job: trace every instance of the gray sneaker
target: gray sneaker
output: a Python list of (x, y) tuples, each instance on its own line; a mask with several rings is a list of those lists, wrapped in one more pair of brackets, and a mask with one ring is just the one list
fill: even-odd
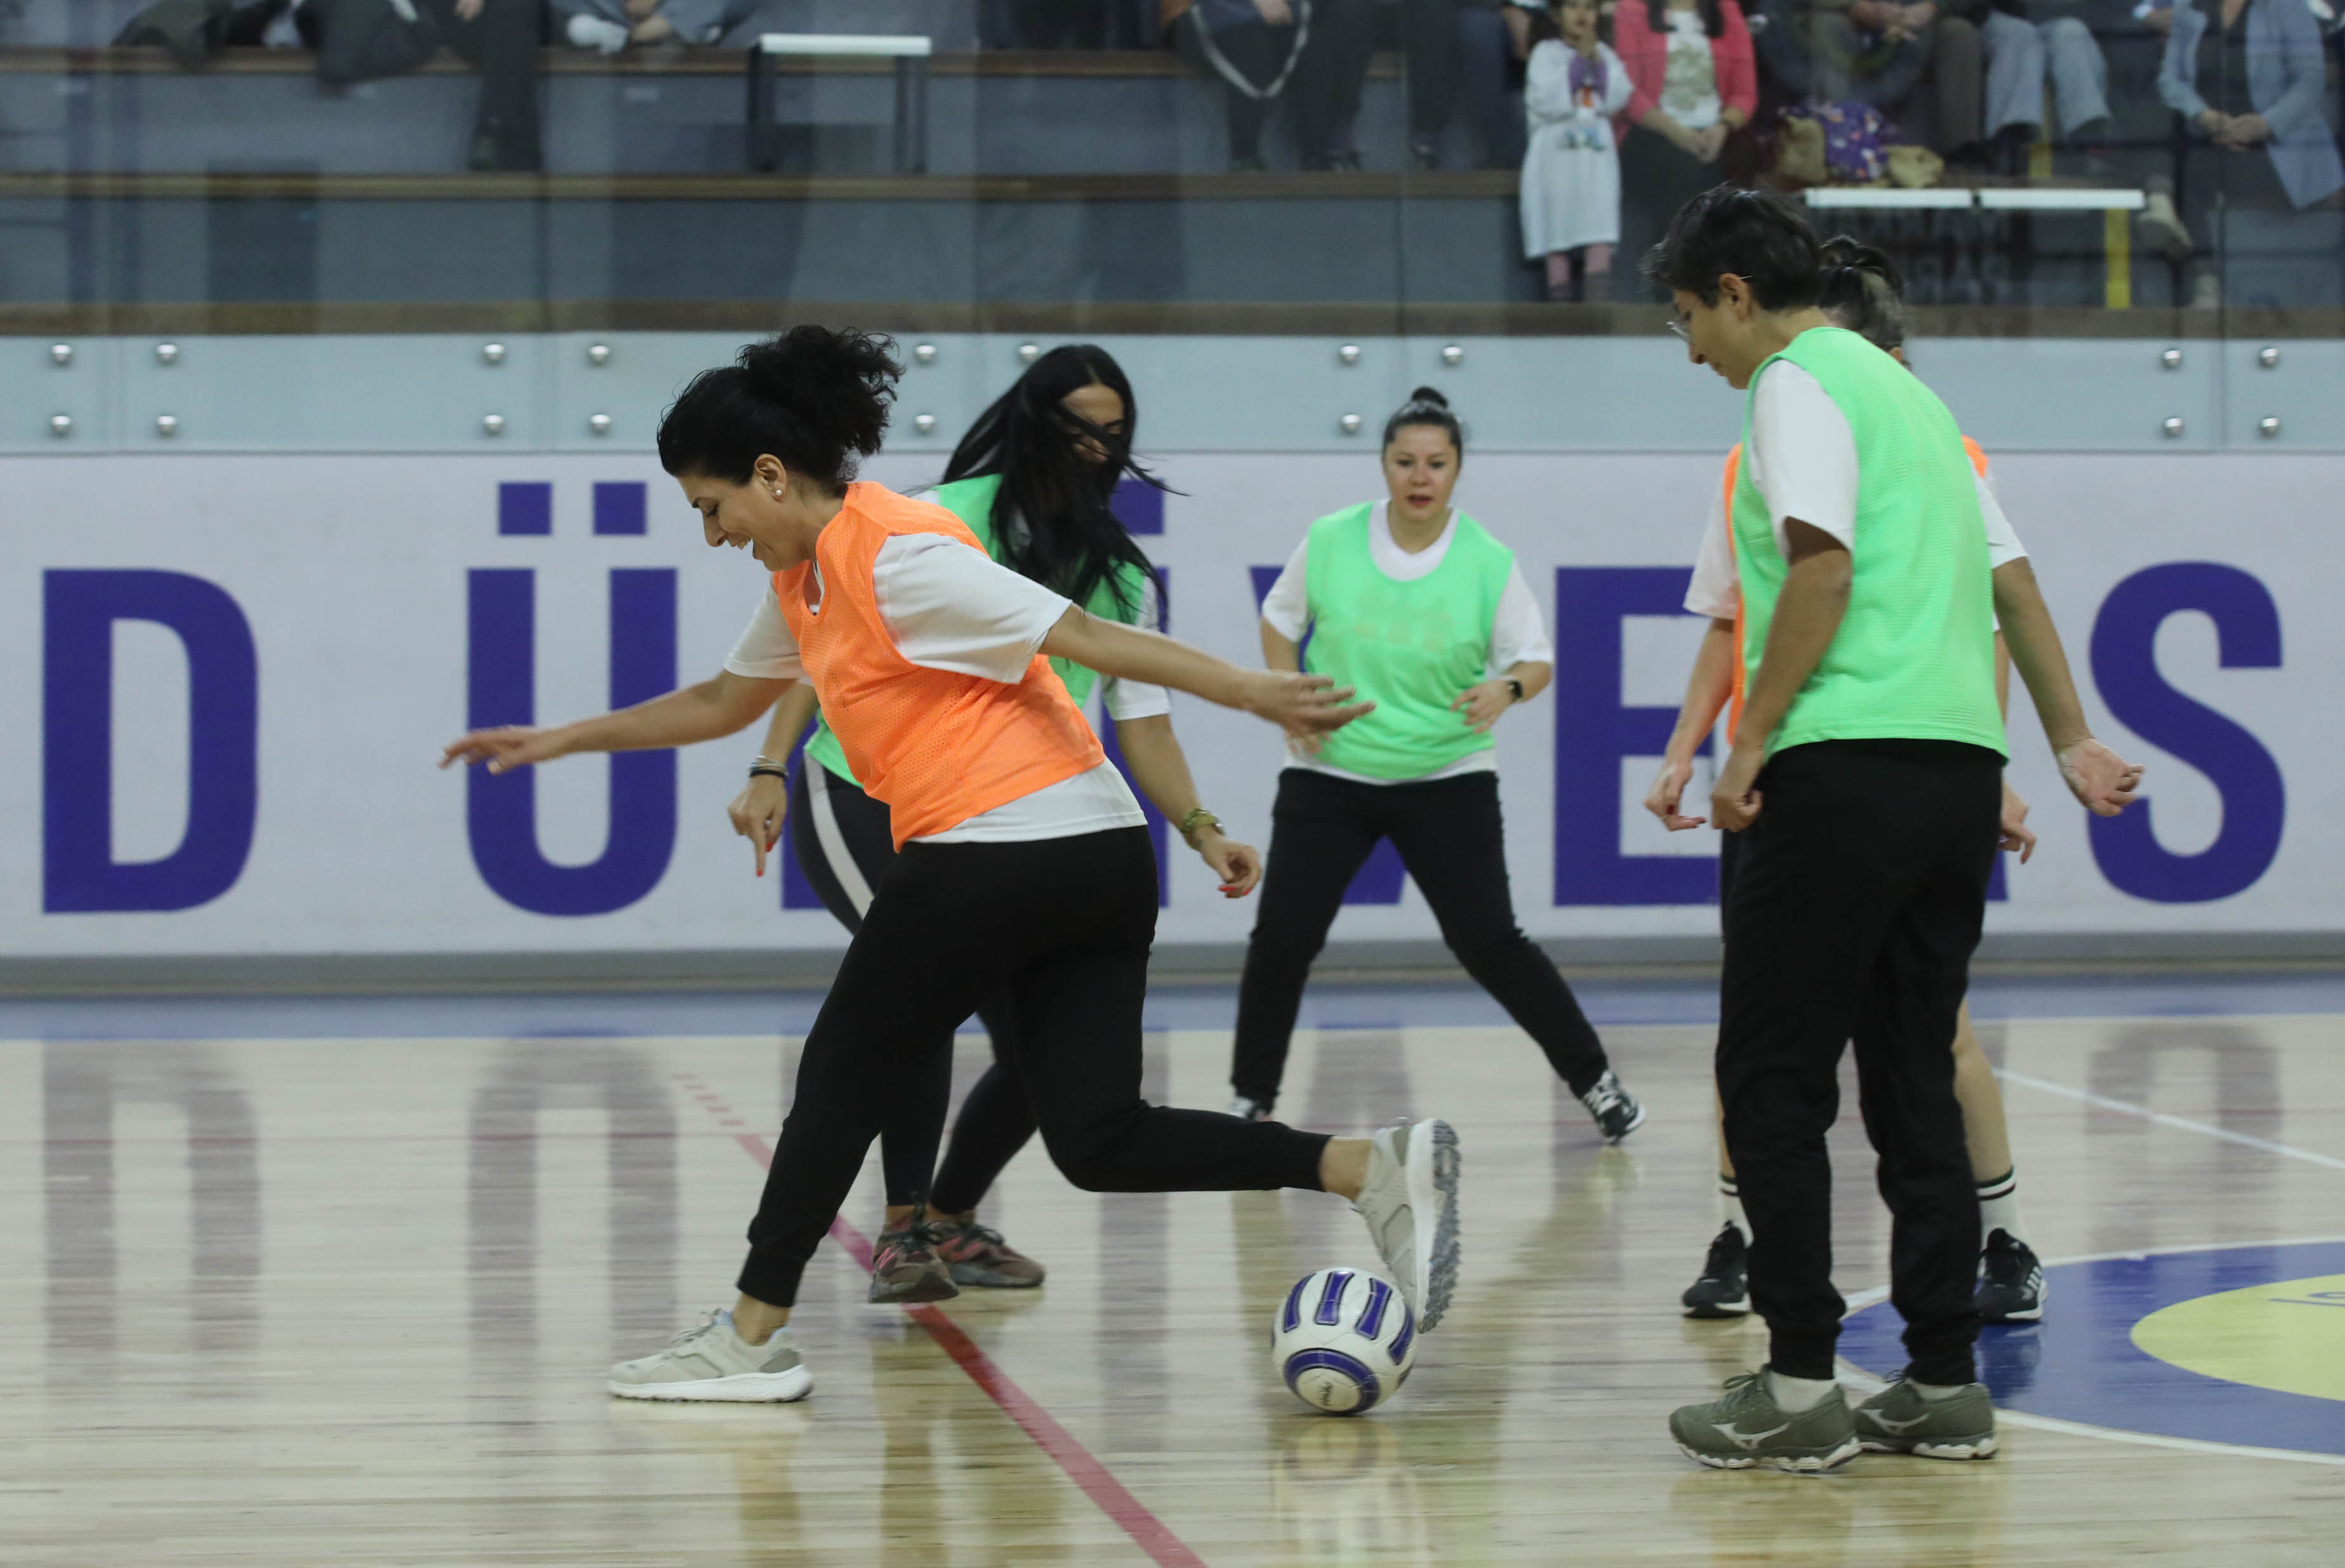
[(1455, 1288), (1460, 1253), (1457, 1190), (1460, 1158), (1457, 1137), (1448, 1123), (1436, 1119), (1412, 1125), (1405, 1118), (1374, 1135), (1366, 1178), (1354, 1207), (1364, 1219), (1386, 1265), (1416, 1315), (1419, 1331), (1431, 1331), (1446, 1312)]
[(728, 1310), (710, 1312), (699, 1325), (677, 1334), (661, 1352), (613, 1366), (608, 1378), (608, 1392), (621, 1398), (669, 1401), (788, 1402), (804, 1399), (811, 1391), (811, 1377), (785, 1327), (763, 1345), (749, 1345), (737, 1335)]
[(1670, 1418), (1671, 1435), (1686, 1456), (1714, 1468), (1741, 1469), (1764, 1464), (1790, 1472), (1814, 1472), (1831, 1470), (1860, 1452), (1860, 1444), (1847, 1404), (1837, 1393), (1805, 1411), (1786, 1411), (1774, 1402), (1763, 1370), (1728, 1380), (1724, 1397), (1713, 1402), (1679, 1408)]
[(1859, 1404), (1853, 1414), (1854, 1428), (1863, 1449), (1873, 1452), (1911, 1453), (1922, 1457), (1953, 1460), (1984, 1460), (1995, 1452), (1995, 1412), (1988, 1390), (1975, 1381), (1945, 1398), (1927, 1401), (1902, 1379)]

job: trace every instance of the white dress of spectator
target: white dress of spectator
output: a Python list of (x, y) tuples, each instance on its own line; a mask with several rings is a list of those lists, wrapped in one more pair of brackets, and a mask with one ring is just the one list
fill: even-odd
[(2086, 24), (2076, 15), (2056, 15), (2039, 22), (2033, 15), (2062, 7), (2054, 0), (2023, 0), (2025, 15), (1997, 7), (1987, 12), (1981, 30), (1985, 58), (1985, 127), (1991, 135), (2010, 126), (2040, 125), (2043, 121), (2045, 87), (2048, 76), (2062, 139), (2071, 145), (2085, 145), (2107, 137), (2112, 131), (2107, 96), (2108, 66), (2100, 45)]
[(1520, 179), (1519, 199), (1526, 258), (1534, 258), (1593, 244), (1611, 245), (1619, 238), (1620, 181), (1612, 120), (1626, 107), (1634, 90), (1626, 67), (1609, 45), (1599, 44), (1593, 59), (1582, 56), (1558, 39), (1547, 39), (1533, 48), (1528, 63), (1525, 101), (1529, 137)]

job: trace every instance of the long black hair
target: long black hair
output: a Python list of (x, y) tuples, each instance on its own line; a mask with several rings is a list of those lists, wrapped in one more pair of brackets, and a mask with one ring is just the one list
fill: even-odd
[[(1154, 570), (1146, 554), (1109, 508), (1116, 486), (1127, 476), (1161, 490), (1165, 487), (1132, 457), (1139, 410), (1129, 381), (1112, 356), (1096, 345), (1073, 343), (1044, 352), (972, 425), (947, 463), (945, 481), (998, 474), (1002, 481), (992, 506), (993, 533), (1002, 564), (1084, 606), (1103, 582), (1123, 612), (1138, 612), (1120, 566), (1152, 578)], [(1062, 401), (1068, 395), (1092, 385), (1106, 387), (1121, 399), (1124, 412), (1121, 430), (1110, 430), (1073, 413)], [(1087, 440), (1105, 453), (1103, 460), (1091, 460), (1078, 449)]]
[[(1712, 40), (1722, 36), (1725, 29), (1721, 0), (1696, 0), (1695, 10), (1701, 19), (1705, 35)], [(1668, 18), (1668, 0), (1645, 0), (1650, 28), (1656, 35), (1665, 38), (1671, 30)]]
[(1882, 249), (1844, 234), (1825, 240), (1821, 248), (1822, 262), (1818, 306), (1836, 325), (1856, 332), (1884, 351), (1902, 348), (1908, 331), (1902, 276), (1893, 262)]
[(854, 480), (858, 460), (880, 450), (900, 369), (890, 337), (804, 324), (741, 349), (735, 364), (706, 370), (695, 377), (664, 416), (656, 440), (662, 467), (671, 475), (700, 475), (737, 484), (748, 481), (758, 456), (773, 455), (788, 470), (836, 497)]

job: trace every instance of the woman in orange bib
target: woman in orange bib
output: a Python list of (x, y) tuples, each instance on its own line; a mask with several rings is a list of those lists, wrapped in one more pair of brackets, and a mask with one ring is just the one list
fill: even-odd
[(1018, 1062), (1050, 1156), (1075, 1185), (1100, 1192), (1319, 1189), (1352, 1199), (1423, 1330), (1445, 1311), (1457, 1269), (1457, 1140), (1446, 1122), (1400, 1123), (1367, 1138), (1338, 1138), (1141, 1100), (1141, 1017), (1157, 908), (1157, 870), (1143, 816), (1049, 661), (1061, 657), (1109, 676), (1178, 689), (1304, 733), (1333, 732), (1366, 710), (1324, 677), (1243, 669), (1158, 634), (1104, 621), (991, 560), (969, 528), (946, 510), (854, 480), (855, 460), (879, 449), (898, 369), (887, 339), (807, 326), (744, 350), (737, 364), (703, 373), (665, 415), (660, 458), (702, 520), (708, 544), (748, 550), (771, 582), (757, 613), (779, 615), (797, 670), (767, 679), (723, 673), (698, 686), (566, 727), (477, 732), (450, 745), (447, 758), (509, 768), (575, 753), (672, 746), (739, 731), (801, 678), (813, 688), (858, 780), (888, 807), (898, 848), (804, 1047), (793, 1105), (779, 1137), (732, 1310), (715, 1312), (655, 1354), (612, 1368), (607, 1388), (620, 1398), (772, 1402), (805, 1397), (812, 1380), (786, 1328), (802, 1272), (855, 1181), (898, 1087), (1005, 977), (1018, 1019)]

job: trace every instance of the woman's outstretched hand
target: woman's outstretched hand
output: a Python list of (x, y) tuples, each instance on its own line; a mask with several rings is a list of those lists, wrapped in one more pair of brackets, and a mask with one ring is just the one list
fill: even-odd
[(486, 763), (490, 773), (498, 774), (564, 755), (560, 730), (528, 726), (502, 726), (470, 732), (446, 746), (440, 766), (443, 769), (461, 764)]
[(1331, 677), (1320, 674), (1270, 670), (1254, 673), (1241, 706), (1299, 738), (1329, 733), (1374, 710), (1374, 703), (1351, 703), (1355, 688), (1335, 686)]

